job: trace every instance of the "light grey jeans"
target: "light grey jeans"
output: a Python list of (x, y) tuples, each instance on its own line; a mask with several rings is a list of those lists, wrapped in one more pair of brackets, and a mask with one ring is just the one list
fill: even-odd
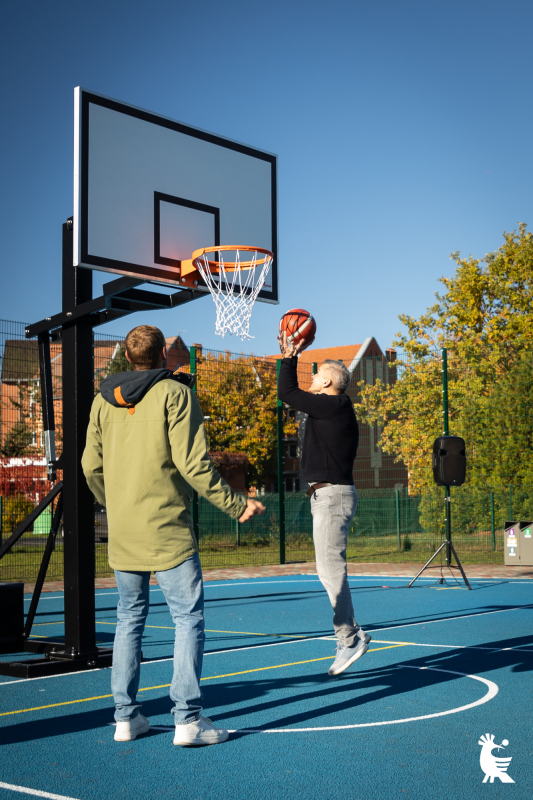
[(313, 533), (318, 577), (326, 590), (334, 612), (333, 619), (334, 630), (338, 639), (349, 647), (353, 646), (360, 628), (355, 621), (352, 600), (347, 575), (346, 553), (348, 528), (357, 508), (357, 494), (354, 486), (342, 485), (331, 485), (316, 490), (311, 497), (311, 509), (313, 520)]

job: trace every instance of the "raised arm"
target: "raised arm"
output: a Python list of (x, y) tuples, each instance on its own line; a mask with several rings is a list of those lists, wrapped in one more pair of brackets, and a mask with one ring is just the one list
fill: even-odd
[(282, 359), (279, 376), (278, 395), (279, 399), (286, 403), (292, 408), (296, 409), (316, 418), (326, 418), (332, 413), (339, 403), (337, 397), (325, 394), (314, 394), (300, 389), (298, 384), (297, 369), (298, 360), (296, 356)]

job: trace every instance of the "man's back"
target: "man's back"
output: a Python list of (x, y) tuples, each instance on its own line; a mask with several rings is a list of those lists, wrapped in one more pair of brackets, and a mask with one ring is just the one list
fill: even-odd
[[(109, 561), (112, 568), (124, 570), (163, 570), (172, 568), (196, 552), (197, 548), (193, 534), (190, 509), (192, 492), (188, 482), (193, 482), (197, 490), (223, 510), (234, 515), (242, 509), (243, 501), (235, 497), (230, 488), (213, 468), (207, 454), (202, 412), (192, 390), (169, 378), (158, 382), (131, 408), (112, 405), (101, 393), (95, 400), (92, 408), (83, 466), (89, 485), (99, 502), (106, 506), (109, 530)], [(119, 387), (122, 376), (117, 375), (105, 380)]]

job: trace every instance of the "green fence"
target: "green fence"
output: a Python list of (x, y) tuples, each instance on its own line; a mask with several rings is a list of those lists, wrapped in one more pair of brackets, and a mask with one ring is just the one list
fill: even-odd
[[(410, 497), (403, 491), (363, 490), (359, 492), (358, 508), (349, 532), (347, 554), (348, 562), (406, 562), (419, 563), (427, 560), (443, 541), (444, 525), (444, 491), (436, 488), (418, 497)], [(462, 487), (452, 490), (452, 541), (463, 563), (503, 563), (503, 536), (505, 523), (509, 518), (533, 519), (533, 489), (500, 489), (493, 492)], [(279, 504), (276, 492), (260, 496), (268, 509), (264, 516), (254, 518), (248, 525), (242, 526), (199, 497), (199, 546), (202, 564), (205, 569), (279, 563)], [(287, 563), (313, 561), (312, 524), (309, 499), (302, 491), (285, 496), (286, 532), (285, 550)], [(1, 562), (2, 580), (34, 580), (44, 551), (45, 536), (27, 533)], [(111, 575), (107, 561), (107, 523), (105, 513), (97, 512), (96, 517), (96, 576)], [(61, 579), (63, 575), (63, 547), (60, 535), (48, 572), (48, 580)]]

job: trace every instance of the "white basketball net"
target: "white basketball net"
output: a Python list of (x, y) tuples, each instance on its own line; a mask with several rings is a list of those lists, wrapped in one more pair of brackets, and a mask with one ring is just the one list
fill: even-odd
[(243, 261), (251, 262), (250, 266), (242, 267), (239, 250), (235, 248), (235, 258), (231, 262), (231, 269), (225, 270), (222, 251), (218, 251), (218, 268), (216, 273), (212, 273), (209, 263), (209, 255), (205, 253), (194, 261), (195, 266), (208, 287), (216, 306), (216, 325), (215, 332), (223, 337), (228, 333), (238, 335), (242, 340), (255, 338), (248, 333), (253, 306), (263, 286), (272, 262), (272, 256), (266, 256), (263, 264), (257, 264), (258, 258), (261, 262), (265, 254), (252, 251), (243, 251)]

